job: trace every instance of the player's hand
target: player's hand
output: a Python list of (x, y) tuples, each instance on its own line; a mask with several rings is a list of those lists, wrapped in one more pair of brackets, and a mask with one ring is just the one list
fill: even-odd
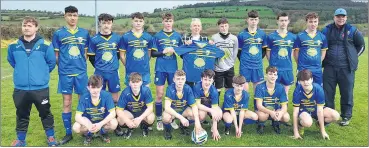
[(185, 118), (184, 117), (180, 119), (181, 122), (183, 126), (188, 127), (189, 125), (189, 121)]
[(299, 133), (295, 133), (293, 137), (292, 135), (291, 138), (296, 140), (299, 139), (303, 139), (300, 135)]
[(133, 123), (135, 124), (135, 128), (137, 128), (141, 123), (143, 119), (142, 119), (139, 117), (133, 119)]
[(329, 135), (324, 131), (323, 133), (322, 131), (322, 136), (324, 140), (330, 140)]
[(242, 134), (242, 129), (240, 128), (236, 128), (236, 138), (241, 138)]
[(93, 123), (92, 128), (90, 132), (94, 133), (98, 132), (101, 128), (101, 126), (97, 123), (98, 124), (94, 124)]
[(215, 109), (211, 109), (211, 113), (210, 111), (212, 118), (213, 118), (217, 121), (219, 121), (221, 119), (221, 115), (218, 115), (216, 110)]
[(208, 42), (210, 45), (214, 45), (216, 43), (212, 40), (208, 40), (210, 41)]
[(126, 123), (129, 128), (133, 128), (137, 127), (133, 121), (130, 121)]
[(270, 114), (270, 115), (275, 121), (277, 119), (277, 115), (275, 111), (272, 111)]
[(217, 129), (215, 128), (212, 129), (212, 134), (213, 140), (217, 141), (220, 140), (221, 137)]
[(195, 130), (196, 134), (199, 134), (205, 130), (200, 126), (199, 127), (195, 127)]
[(192, 44), (192, 40), (189, 40), (185, 41), (185, 44), (188, 45)]
[(280, 121), (283, 116), (281, 113), (281, 111), (276, 111), (276, 121)]

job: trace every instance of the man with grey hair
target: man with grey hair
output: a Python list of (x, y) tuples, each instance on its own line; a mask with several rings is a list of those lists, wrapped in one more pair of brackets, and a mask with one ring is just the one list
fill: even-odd
[(362, 54), (365, 49), (365, 43), (362, 35), (359, 30), (355, 27), (347, 23), (347, 13), (345, 9), (340, 8), (335, 11), (334, 18), (334, 23), (327, 25), (322, 31), (325, 35), (328, 41), (328, 48), (325, 59), (323, 61), (323, 86), (325, 93), (325, 98), (326, 106), (330, 108), (335, 109), (335, 103), (334, 101), (336, 89), (337, 84), (338, 84), (340, 91), (341, 98), (340, 99), (341, 114), (342, 120), (340, 123), (341, 126), (347, 126), (352, 116), (353, 100), (353, 93), (355, 73), (358, 67), (358, 57)]
[(215, 64), (215, 79), (214, 77), (215, 86), (217, 89), (219, 96), (221, 91), (221, 90), (224, 86), (226, 90), (227, 89), (232, 88), (232, 80), (235, 74), (234, 73), (234, 66), (238, 51), (238, 41), (237, 37), (229, 32), (229, 24), (227, 18), (220, 18), (217, 23), (219, 29), (219, 33), (214, 34), (211, 39), (217, 47), (224, 51), (225, 55), (221, 58), (217, 59), (216, 63)]

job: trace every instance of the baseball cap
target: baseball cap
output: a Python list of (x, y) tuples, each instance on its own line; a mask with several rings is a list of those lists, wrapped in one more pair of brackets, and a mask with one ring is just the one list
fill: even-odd
[(335, 12), (334, 14), (335, 16), (339, 15), (343, 15), (346, 16), (347, 14), (346, 10), (342, 8), (338, 8)]

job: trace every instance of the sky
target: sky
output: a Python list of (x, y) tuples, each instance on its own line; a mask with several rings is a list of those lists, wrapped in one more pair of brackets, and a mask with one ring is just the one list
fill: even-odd
[[(175, 6), (186, 4), (193, 4), (201, 2), (210, 2), (209, 1), (184, 1), (180, 0), (174, 1), (153, 1), (155, 0), (147, 1), (107, 1), (97, 0), (97, 14), (104, 13), (108, 13), (113, 15), (120, 14), (130, 14), (134, 12), (152, 12), (156, 8), (172, 8)], [(54, 11), (58, 11), (56, 12), (63, 11), (64, 13), (64, 8), (70, 5), (76, 6), (79, 10), (79, 14), (95, 15), (95, 1), (91, 0), (79, 1), (62, 1), (58, 0), (50, 1), (43, 0), (35, 1), (29, 0), (25, 1), (11, 0), (1, 0), (1, 9), (6, 9), (10, 10), (21, 9), (41, 10)]]

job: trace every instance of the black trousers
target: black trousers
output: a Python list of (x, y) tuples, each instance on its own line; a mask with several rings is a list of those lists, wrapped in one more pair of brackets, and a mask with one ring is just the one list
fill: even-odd
[(46, 89), (34, 90), (26, 90), (14, 89), (13, 96), (14, 103), (16, 108), (16, 131), (26, 131), (28, 130), (30, 111), (31, 113), (32, 104), (36, 104), (35, 105), (39, 113), (39, 116), (41, 119), (44, 130), (51, 129), (49, 128), (54, 128), (54, 118), (50, 110), (51, 104), (50, 106), (49, 92), (49, 88), (44, 88)]
[(354, 104), (353, 99), (353, 92), (355, 75), (355, 71), (352, 71), (348, 68), (335, 68), (331, 66), (325, 66), (323, 72), (323, 86), (325, 94), (325, 106), (335, 109), (335, 104), (334, 102), (336, 90), (337, 83), (338, 84), (340, 92), (341, 98), (340, 97), (341, 116), (342, 118), (346, 118), (351, 119), (352, 115), (352, 109)]

